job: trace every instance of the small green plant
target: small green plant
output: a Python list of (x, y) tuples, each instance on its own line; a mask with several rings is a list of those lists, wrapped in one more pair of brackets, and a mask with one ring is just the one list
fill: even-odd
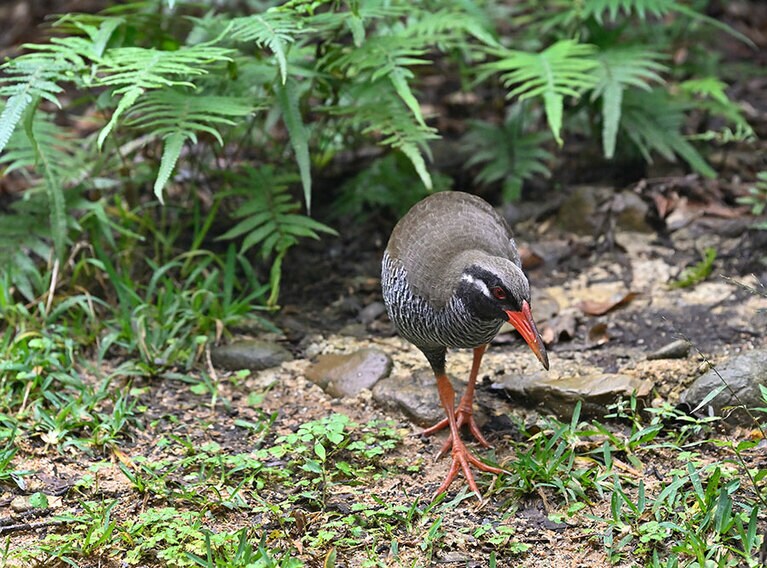
[(713, 265), (717, 255), (717, 251), (711, 247), (707, 247), (703, 252), (703, 259), (691, 267), (687, 268), (679, 275), (677, 279), (668, 285), (672, 288), (685, 288), (693, 286), (705, 280), (710, 275), (713, 270)]
[[(762, 171), (757, 174), (757, 179), (753, 186), (748, 189), (748, 195), (738, 198), (738, 203), (749, 206), (751, 214), (758, 217), (762, 216), (767, 209), (767, 171)], [(756, 221), (753, 227), (762, 230), (767, 230), (767, 220)]]

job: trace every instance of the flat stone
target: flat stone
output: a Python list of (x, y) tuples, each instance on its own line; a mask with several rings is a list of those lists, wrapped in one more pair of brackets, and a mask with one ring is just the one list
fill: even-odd
[(226, 345), (216, 347), (211, 350), (211, 359), (214, 366), (226, 370), (235, 371), (244, 369), (259, 370), (277, 366), (284, 362), (293, 359), (292, 354), (285, 348), (275, 343), (259, 340), (239, 340)]
[(571, 416), (577, 402), (582, 401), (581, 416), (603, 416), (606, 411), (606, 405), (613, 403), (622, 397), (627, 398), (634, 393), (639, 398), (645, 398), (651, 393), (652, 382), (621, 374), (598, 373), (576, 376), (554, 377), (547, 373), (537, 372), (524, 375), (508, 375), (493, 384), (491, 388), (505, 391), (511, 396), (542, 407), (546, 410), (564, 419)]
[(364, 324), (368, 324), (373, 322), (386, 311), (385, 305), (381, 302), (374, 302), (364, 307), (359, 313), (358, 316), (359, 321)]
[[(760, 349), (736, 355), (724, 363), (698, 377), (681, 396), (681, 403), (693, 410), (711, 393), (721, 388), (724, 384), (728, 385), (712, 399), (699, 412), (704, 415), (711, 413), (722, 416), (730, 423), (753, 426), (753, 420), (743, 407), (752, 408), (765, 406), (759, 386), (767, 386), (767, 349)], [(764, 414), (752, 411), (753, 416), (764, 421)]]
[[(401, 411), (413, 422), (421, 426), (431, 426), (444, 418), (445, 414), (440, 402), (434, 375), (428, 368), (415, 372), (411, 375), (399, 375), (387, 378), (377, 383), (372, 392), (374, 400), (383, 406)], [(456, 402), (459, 398), (465, 386), (451, 380), (456, 391)], [(481, 422), (476, 413), (475, 418)]]
[(681, 339), (670, 342), (653, 352), (647, 355), (647, 360), (672, 359), (678, 359), (685, 358), (688, 356), (690, 349), (690, 342)]
[(356, 396), (361, 391), (372, 387), (391, 372), (392, 362), (390, 356), (378, 349), (372, 348), (366, 348), (350, 354), (327, 354), (318, 356), (317, 361), (306, 370), (306, 377), (335, 398), (350, 397)]

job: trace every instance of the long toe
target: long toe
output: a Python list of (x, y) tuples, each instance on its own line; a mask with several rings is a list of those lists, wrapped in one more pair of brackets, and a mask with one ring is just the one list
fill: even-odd
[(482, 471), (498, 475), (505, 472), (502, 469), (492, 466), (486, 464), (469, 452), (461, 440), (453, 443), (452, 460), (451, 467), (445, 479), (436, 492), (435, 496), (446, 491), (457, 476), (460, 470), (462, 471), (471, 490), (481, 499), (481, 495), (478, 488), (471, 470), (471, 465)]

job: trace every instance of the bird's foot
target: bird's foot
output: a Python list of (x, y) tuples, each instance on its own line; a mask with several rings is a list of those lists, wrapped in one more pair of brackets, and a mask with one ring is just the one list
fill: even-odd
[(446, 478), (435, 493), (435, 497), (440, 494), (445, 493), (460, 471), (462, 471), (470, 488), (481, 501), (481, 494), (474, 479), (470, 466), (471, 465), (482, 471), (493, 473), (497, 475), (505, 472), (502, 469), (485, 464), (476, 457), (472, 455), (460, 439), (452, 440), (452, 462), (451, 467)]
[[(466, 408), (460, 405), (456, 411), (456, 423), (459, 430), (464, 425), (468, 426), (470, 432), (479, 444), (486, 448), (491, 446), (482, 434), (473, 416), (471, 408)], [(427, 436), (431, 435), (449, 426), (449, 420), (446, 418), (423, 431), (422, 435)], [(453, 442), (452, 436), (448, 436), (437, 456), (445, 455), (451, 447)]]

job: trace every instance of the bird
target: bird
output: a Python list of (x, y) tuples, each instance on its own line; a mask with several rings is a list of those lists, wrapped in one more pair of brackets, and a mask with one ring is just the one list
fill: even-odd
[[(428, 436), (448, 427), (450, 433), (436, 457), (452, 452), (452, 462), (447, 476), (436, 492), (435, 496), (447, 491), (461, 471), (476, 497), (482, 499), (470, 467), (499, 475), (504, 470), (484, 463), (469, 451), (459, 433), (465, 425), (481, 447), (489, 447), (472, 414), (475, 385), (482, 359), (488, 345), (506, 321), (517, 330), (546, 370), (550, 367), (547, 352), (532, 315), (530, 288), (509, 224), (485, 199), (458, 190), (433, 193), (416, 203), (394, 227), (383, 255), (381, 266), (381, 287), (386, 310), (399, 335), (417, 347), (425, 356), (435, 376), (439, 396), (446, 418), (422, 432)], [(473, 360), (467, 387), (456, 408), (455, 392), (446, 374), (446, 355), (448, 348), (473, 348)]]

